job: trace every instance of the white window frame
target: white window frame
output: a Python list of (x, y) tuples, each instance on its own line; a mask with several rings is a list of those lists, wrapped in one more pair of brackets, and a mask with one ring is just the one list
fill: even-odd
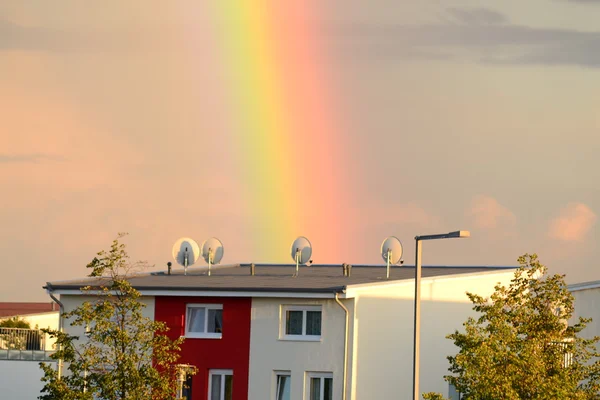
[(274, 373), (274, 395), (273, 399), (278, 400), (277, 396), (279, 391), (278, 381), (278, 377), (281, 376), (285, 376), (289, 378), (291, 384), (291, 371), (287, 370), (275, 370)]
[[(314, 378), (321, 378), (320, 391), (320, 400), (324, 400), (324, 389), (325, 387), (324, 380), (328, 378), (332, 379), (332, 391), (334, 390), (333, 381), (333, 372), (306, 372), (305, 388), (305, 392), (304, 399), (306, 400), (310, 400), (310, 390), (311, 380)], [(336, 399), (335, 398), (332, 392), (332, 398)]]
[[(280, 340), (305, 341), (321, 341), (323, 333), (323, 310), (321, 305), (282, 305), (280, 313)], [(287, 311), (302, 311), (302, 334), (286, 334), (287, 316)], [(306, 335), (307, 311), (317, 311), (321, 312), (321, 335)]]
[(221, 376), (221, 387), (220, 400), (224, 400), (225, 394), (225, 376), (229, 375), (233, 377), (233, 370), (221, 369), (210, 369), (209, 371), (208, 394), (207, 398), (210, 400), (212, 391), (212, 379), (213, 375), (217, 375)]
[[(208, 327), (208, 310), (223, 310), (223, 304), (205, 304), (189, 303), (186, 304), (185, 319), (185, 338), (197, 338), (218, 339), (222, 339), (222, 333), (216, 332), (205, 332)], [(204, 332), (190, 332), (188, 323), (189, 311), (190, 308), (205, 308)]]

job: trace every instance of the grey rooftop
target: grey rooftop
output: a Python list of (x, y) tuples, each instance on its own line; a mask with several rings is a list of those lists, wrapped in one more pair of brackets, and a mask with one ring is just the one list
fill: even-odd
[[(346, 290), (349, 286), (381, 283), (414, 279), (414, 266), (392, 266), (389, 281), (386, 277), (386, 266), (352, 265), (351, 276), (344, 276), (342, 265), (324, 265), (300, 266), (299, 277), (293, 277), (296, 265), (282, 264), (255, 264), (255, 275), (251, 275), (250, 264), (234, 264), (236, 265), (213, 266), (211, 276), (207, 276), (207, 267), (189, 267), (185, 276), (182, 268), (173, 269), (170, 276), (164, 271), (138, 274), (128, 278), (133, 287), (141, 291), (180, 291), (249, 292), (329, 293)], [(426, 278), (490, 272), (498, 272), (517, 267), (485, 266), (423, 266), (422, 277)], [(103, 284), (102, 278), (85, 278), (71, 281), (49, 282), (45, 288), (49, 290), (77, 290), (86, 286), (96, 287)]]

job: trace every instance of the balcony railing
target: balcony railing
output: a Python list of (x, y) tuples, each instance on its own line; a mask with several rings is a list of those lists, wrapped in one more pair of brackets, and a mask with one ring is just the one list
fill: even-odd
[(41, 330), (33, 329), (11, 328), (0, 328), (0, 360), (28, 360), (39, 361), (50, 360), (50, 354), (54, 353), (53, 345), (47, 336)]

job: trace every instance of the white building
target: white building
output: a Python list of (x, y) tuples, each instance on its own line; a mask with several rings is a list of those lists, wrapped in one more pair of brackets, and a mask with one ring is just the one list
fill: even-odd
[[(191, 381), (191, 400), (328, 400), (345, 399), (412, 399), (412, 382), (414, 267), (393, 267), (390, 279), (385, 279), (385, 267), (353, 266), (349, 277), (344, 275), (341, 266), (323, 266), (301, 267), (299, 277), (293, 279), (294, 265), (234, 265), (214, 268), (210, 277), (201, 269), (189, 269), (186, 277), (181, 272), (144, 274), (130, 278), (131, 284), (143, 293), (147, 316), (166, 322), (173, 337), (187, 336), (182, 352), (182, 361), (197, 366), (199, 371)], [(466, 295), (467, 290), (483, 296), (491, 294), (497, 283), (508, 284), (514, 273), (514, 268), (490, 267), (424, 267), (421, 294), (422, 301), (421, 354), (421, 392), (433, 391), (448, 394), (449, 387), (442, 377), (448, 373), (447, 356), (457, 352), (446, 335), (461, 327), (467, 317), (473, 315), (472, 306)], [(46, 288), (59, 296), (67, 311), (84, 301), (80, 287), (95, 284), (92, 279), (49, 283)]]
[(580, 317), (588, 318), (592, 318), (592, 320), (581, 333), (581, 336), (587, 338), (592, 338), (596, 336), (600, 336), (600, 281), (595, 281), (591, 282), (588, 282), (573, 284), (568, 287), (574, 298), (575, 302), (575, 311), (572, 320), (573, 322)]
[(38, 398), (43, 385), (40, 380), (43, 375), (39, 365), (40, 361), (50, 362), (49, 355), (54, 351), (54, 341), (38, 330), (43, 328), (58, 329), (59, 321), (59, 315), (58, 306), (54, 303), (12, 303), (0, 303), (0, 321), (16, 317), (29, 323), (31, 329), (0, 328), (0, 391), (2, 399), (21, 400), (29, 400)]

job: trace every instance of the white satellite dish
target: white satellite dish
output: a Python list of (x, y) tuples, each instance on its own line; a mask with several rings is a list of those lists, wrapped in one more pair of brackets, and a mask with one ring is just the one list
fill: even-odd
[(402, 260), (403, 249), (402, 244), (398, 238), (394, 236), (386, 237), (381, 246), (381, 252), (382, 258), (386, 261), (387, 267), (387, 277), (389, 280), (390, 269), (390, 265), (395, 265)]
[(172, 256), (178, 263), (184, 267), (184, 274), (187, 274), (187, 267), (194, 264), (198, 259), (200, 255), (199, 245), (192, 239), (186, 237), (182, 237), (175, 242), (172, 249)]
[(293, 243), (291, 249), (291, 255), (294, 260), (296, 264), (296, 271), (294, 277), (298, 277), (299, 265), (304, 265), (309, 262), (312, 254), (312, 247), (310, 242), (305, 236), (299, 236)]
[(208, 275), (211, 276), (211, 265), (215, 264), (219, 264), (223, 257), (224, 253), (224, 248), (222, 242), (218, 239), (213, 237), (205, 241), (202, 246), (201, 252), (204, 259), (208, 264)]

